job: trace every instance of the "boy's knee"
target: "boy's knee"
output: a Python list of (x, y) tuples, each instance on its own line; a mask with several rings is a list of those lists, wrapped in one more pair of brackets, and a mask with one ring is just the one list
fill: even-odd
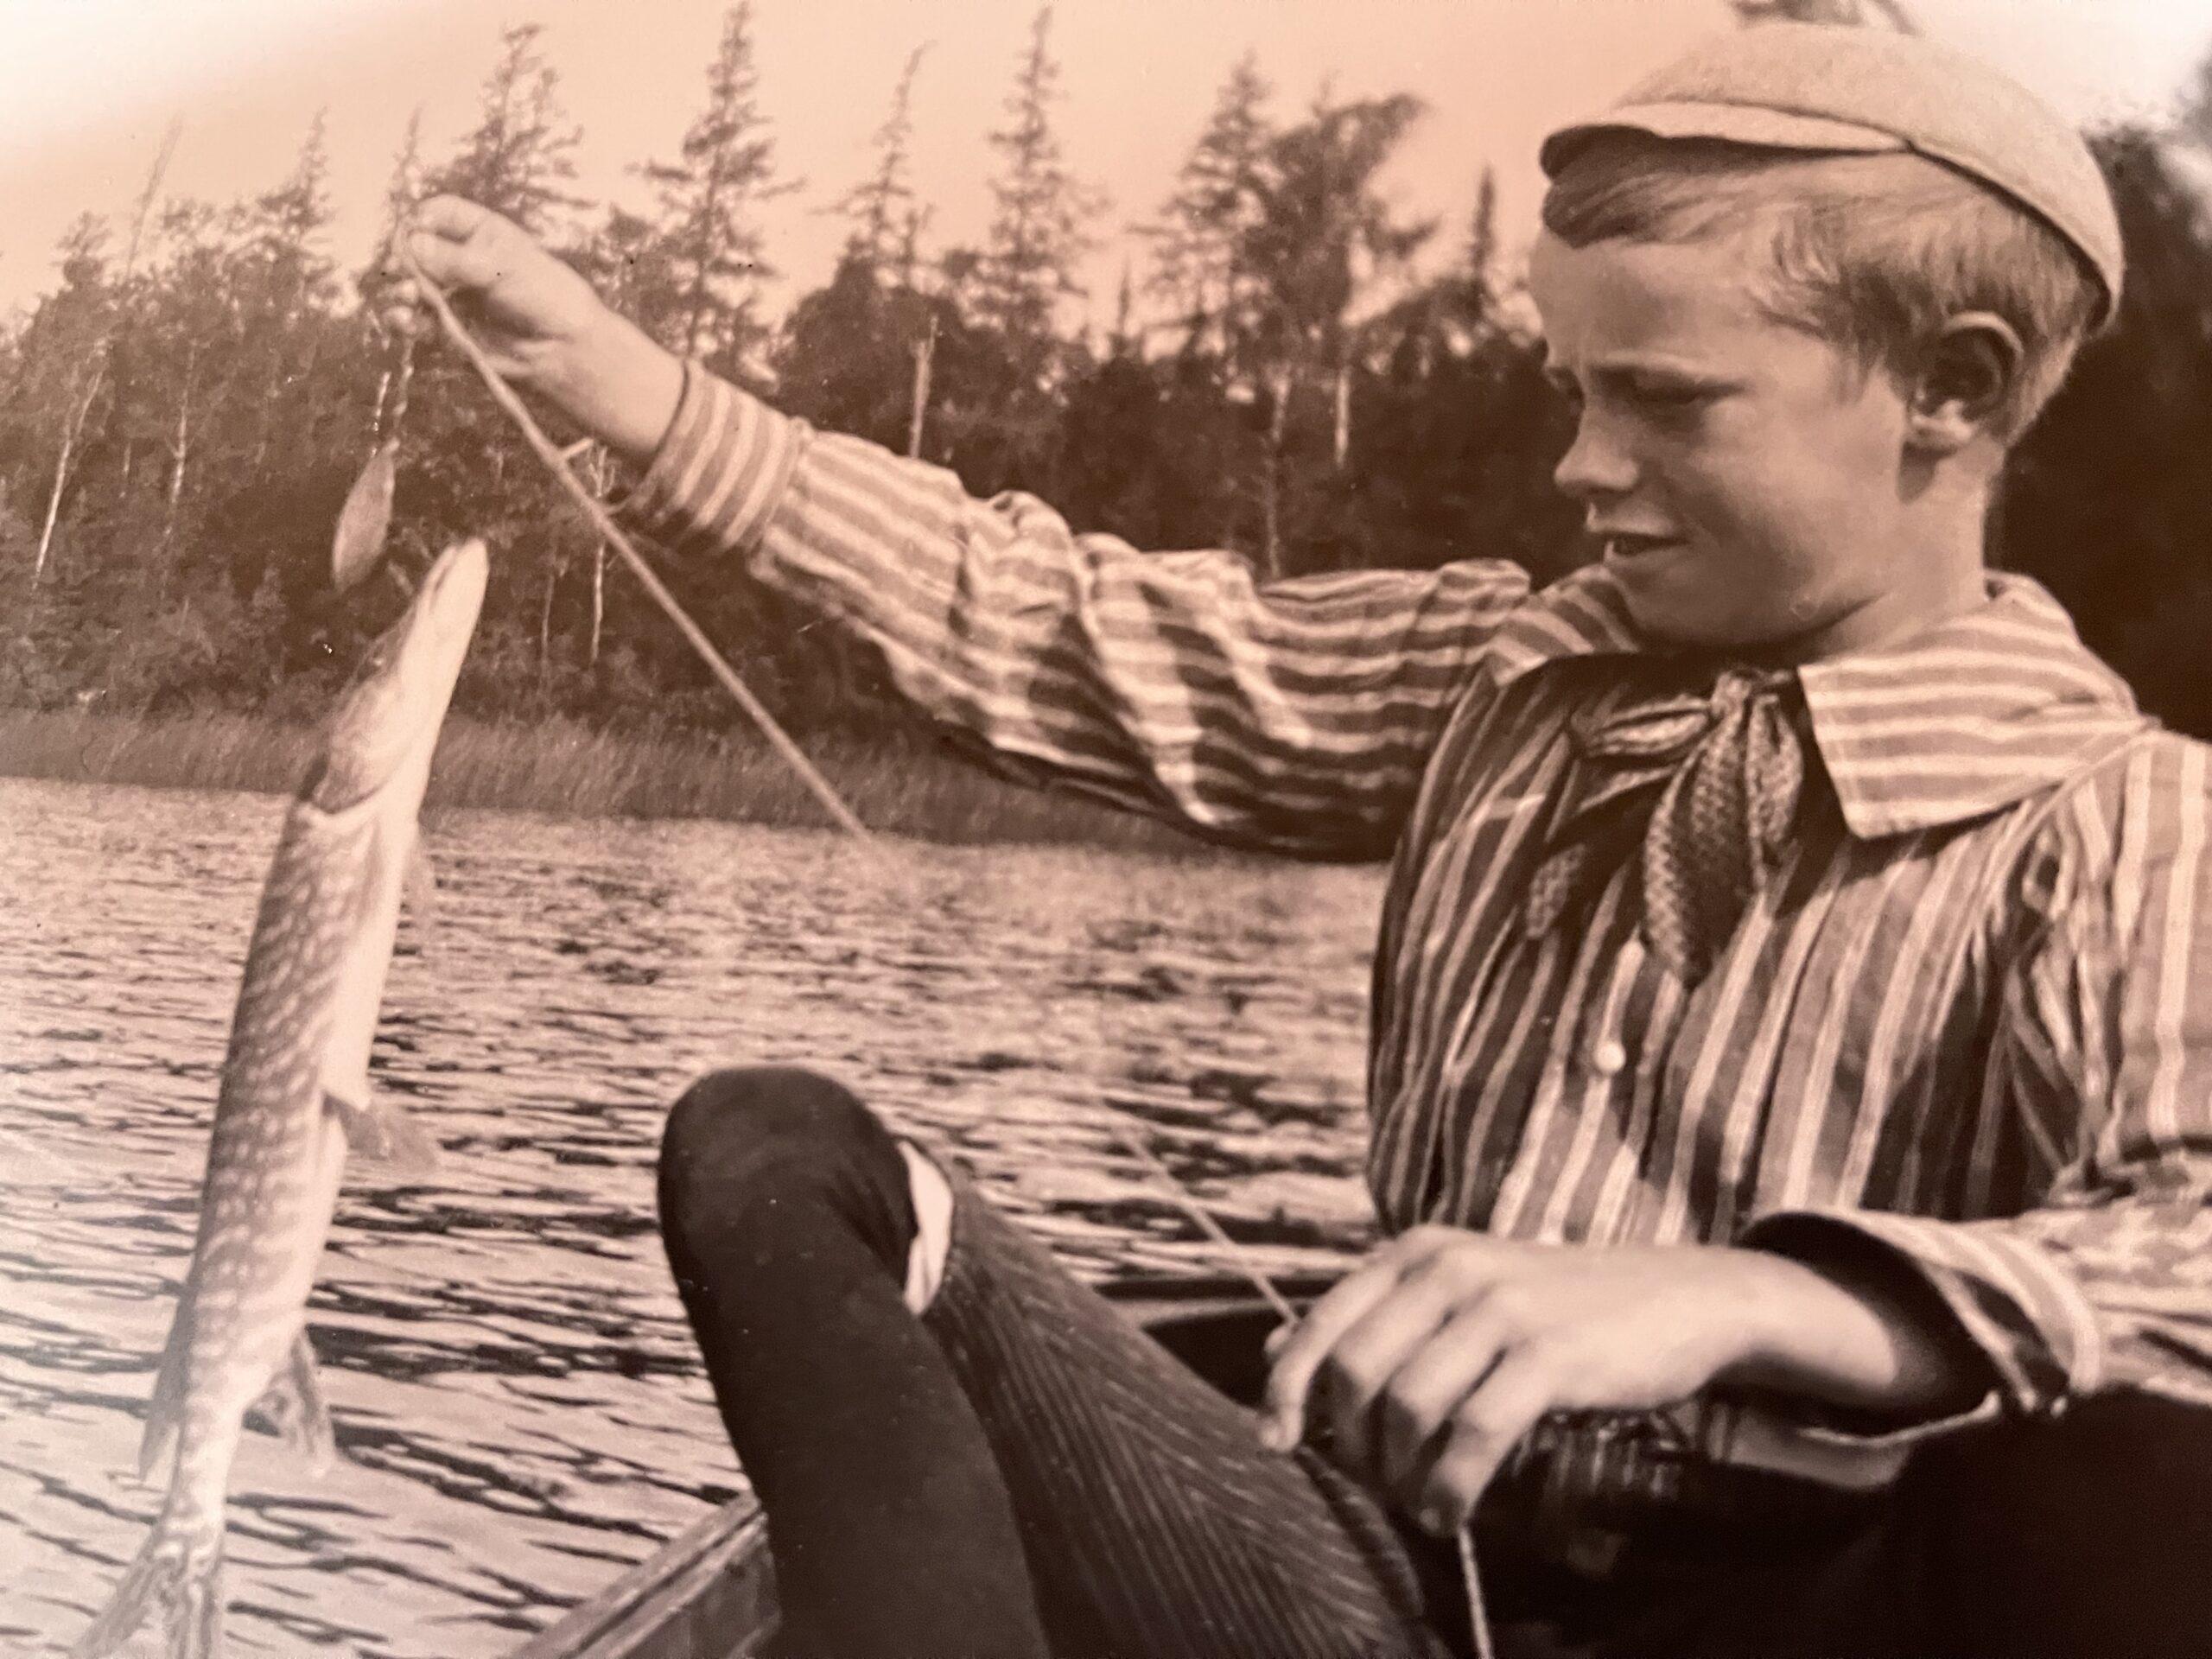
[(659, 1170), (664, 1212), (710, 1189), (718, 1198), (763, 1175), (842, 1161), (870, 1140), (888, 1138), (880, 1123), (857, 1096), (830, 1078), (798, 1067), (754, 1066), (717, 1071), (699, 1079), (677, 1101), (668, 1115), (662, 1138)]
[(715, 1071), (697, 1081), (671, 1108), (664, 1132), (658, 1173), (661, 1230), (673, 1254), (687, 1261), (741, 1241), (756, 1250), (827, 1217), (854, 1230), (893, 1270), (904, 1273), (915, 1226), (908, 1169), (898, 1143), (874, 1114), (847, 1088), (817, 1073), (795, 1067), (755, 1066)]

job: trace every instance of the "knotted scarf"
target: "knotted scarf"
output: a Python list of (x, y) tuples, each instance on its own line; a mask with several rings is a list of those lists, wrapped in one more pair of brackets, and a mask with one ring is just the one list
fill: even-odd
[(1641, 839), (1644, 939), (1655, 956), (1688, 986), (1702, 982), (1787, 845), (1803, 796), (1807, 764), (1802, 698), (1793, 671), (1728, 668), (1706, 692), (1650, 692), (1573, 720), (1569, 729), (1575, 760), (1523, 912), (1531, 938), (1556, 926), (1571, 906), (1588, 899)]

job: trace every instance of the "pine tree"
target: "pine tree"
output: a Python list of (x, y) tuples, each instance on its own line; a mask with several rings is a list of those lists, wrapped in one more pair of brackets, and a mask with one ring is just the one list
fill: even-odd
[(1010, 124), (990, 135), (989, 143), (1004, 158), (1003, 171), (991, 182), (996, 209), (981, 271), (977, 306), (982, 318), (1001, 334), (1021, 381), (1032, 385), (1049, 377), (1055, 353), (1054, 317), (1060, 299), (1084, 292), (1074, 273), (1091, 243), (1085, 227), (1104, 209), (1104, 197), (1070, 172), (1051, 118), (1061, 70), (1048, 51), (1052, 7), (1039, 11), (1013, 92), (1006, 105)]
[(1489, 319), (1497, 300), (1497, 181), (1494, 168), (1485, 165), (1479, 177), (1476, 202), (1471, 219), (1463, 301), (1466, 321), (1478, 327)]
[(318, 112), (292, 169), (283, 182), (254, 200), (250, 219), (250, 257), (258, 268), (260, 303), (279, 321), (289, 323), (307, 308), (327, 302), (335, 268), (320, 244), (334, 217), (328, 193), (328, 159), (326, 118)]
[(1402, 221), (1376, 190), (1374, 181), (1423, 109), (1418, 99), (1403, 95), (1317, 106), (1306, 121), (1278, 135), (1270, 145), (1259, 215), (1243, 238), (1243, 256), (1260, 301), (1249, 344), (1268, 402), (1268, 443), (1261, 479), (1263, 569), (1280, 571), (1285, 543), (1281, 497), (1282, 464), (1290, 441), (1293, 400), (1318, 383), (1329, 387), (1332, 462), (1340, 472), (1350, 456), (1351, 372), (1359, 340), (1352, 319), (1373, 280), (1400, 270), (1433, 232), (1434, 221)]
[(773, 141), (758, 101), (758, 76), (753, 60), (751, 0), (741, 0), (726, 15), (719, 50), (708, 73), (708, 106), (683, 137), (679, 162), (650, 164), (643, 170), (657, 187), (662, 210), (658, 240), (680, 289), (674, 315), (665, 319), (639, 319), (682, 354), (702, 358), (725, 372), (742, 372), (770, 331), (757, 315), (760, 284), (776, 274), (766, 260), (763, 238), (754, 213), (761, 203), (798, 188), (798, 182), (777, 180)]
[(384, 262), (399, 230), (423, 194), (423, 171), (421, 150), (422, 109), (418, 106), (410, 116), (385, 192), (379, 228), (371, 264), (362, 276), (365, 285), (382, 279)]
[(912, 95), (918, 72), (928, 48), (926, 43), (912, 52), (894, 90), (890, 112), (871, 139), (876, 165), (868, 178), (852, 188), (834, 207), (853, 223), (843, 257), (859, 258), (880, 283), (896, 277), (911, 287), (916, 240), (925, 215), (911, 183)]
[(311, 424), (308, 416), (310, 371), (323, 332), (315, 324), (326, 315), (335, 295), (337, 267), (323, 244), (334, 215), (327, 188), (328, 162), (324, 118), (318, 113), (290, 174), (282, 184), (255, 200), (245, 216), (243, 283), (250, 313), (245, 321), (245, 345), (256, 360), (245, 368), (256, 390), (254, 448), (251, 465), (256, 474), (266, 469), (280, 434), (289, 434), (296, 445)]
[(1155, 242), (1154, 270), (1147, 287), (1168, 299), (1186, 322), (1190, 344), (1233, 359), (1251, 323), (1249, 284), (1243, 243), (1259, 215), (1268, 148), (1273, 134), (1264, 107), (1272, 90), (1259, 73), (1255, 54), (1247, 53), (1222, 86), (1210, 120), (1180, 171), (1175, 193), (1163, 206), (1161, 221), (1143, 232)]
[(509, 28), (503, 35), (501, 56), (485, 82), (478, 125), (462, 140), (459, 153), (429, 181), (432, 189), (467, 197), (516, 221), (536, 236), (546, 235), (558, 215), (579, 204), (563, 188), (575, 178), (573, 153), (581, 137), (576, 129), (564, 124), (556, 73), (544, 59), (540, 47), (543, 26), (529, 24)]

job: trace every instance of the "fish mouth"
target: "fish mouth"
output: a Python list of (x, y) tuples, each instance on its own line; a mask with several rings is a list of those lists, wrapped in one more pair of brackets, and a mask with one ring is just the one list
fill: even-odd
[(324, 811), (340, 811), (376, 793), (413, 758), (427, 765), (429, 747), (434, 747), (479, 617), (488, 580), (488, 554), (480, 538), (450, 545), (423, 579), (401, 620), (372, 648), (333, 716), (325, 748), (305, 792)]
[(488, 580), (488, 552), (481, 538), (473, 538), (448, 547), (424, 577), (409, 613), (436, 633), (440, 645), (450, 646), (450, 636), (457, 633), (464, 644), (473, 632)]

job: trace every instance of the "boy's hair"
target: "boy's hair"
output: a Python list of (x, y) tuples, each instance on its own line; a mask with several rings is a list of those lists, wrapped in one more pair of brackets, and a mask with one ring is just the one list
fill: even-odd
[(1949, 317), (1976, 309), (2000, 316), (2018, 334), (2024, 349), (2012, 387), (1992, 422), (1993, 434), (2007, 448), (2019, 438), (2058, 388), (2101, 305), (2101, 289), (2067, 241), (2038, 218), (1950, 167), (1911, 153), (1817, 154), (1756, 148), (1724, 140), (1665, 137), (1624, 128), (1593, 134), (1557, 172), (1541, 208), (1544, 226), (1572, 247), (1611, 238), (1656, 244), (1693, 244), (1771, 226), (1772, 261), (1761, 298), (1777, 321), (1810, 331), (1853, 353), (1866, 372), (1904, 370)]

